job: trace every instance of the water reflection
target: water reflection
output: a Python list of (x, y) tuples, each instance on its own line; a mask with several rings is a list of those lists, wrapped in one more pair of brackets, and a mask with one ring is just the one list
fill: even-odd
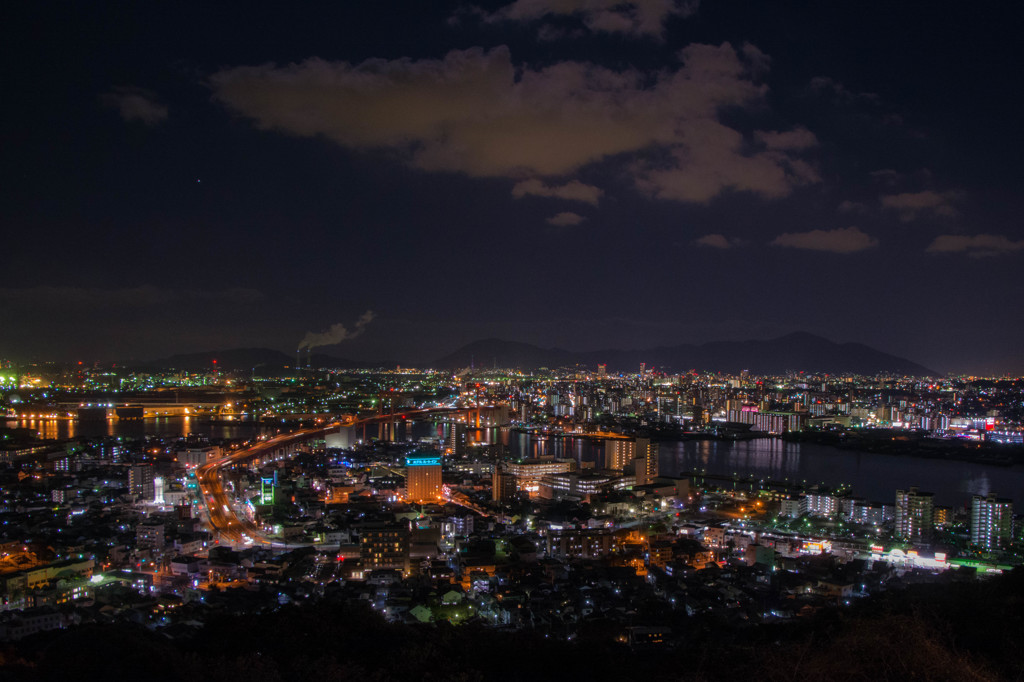
[(62, 419), (30, 419), (6, 423), (10, 426), (31, 429), (38, 432), (43, 439), (69, 439), (81, 437), (91, 438), (106, 437), (119, 437), (137, 439), (148, 437), (176, 438), (195, 433), (205, 435), (215, 439), (245, 438), (250, 436), (258, 429), (252, 422), (214, 423), (185, 416), (138, 420), (128, 420), (108, 419), (92, 421), (81, 421)]
[(972, 496), (995, 492), (1000, 496), (1014, 499), (1017, 504), (1024, 504), (1024, 466), (998, 467), (967, 462), (927, 459), (833, 448), (814, 444), (787, 443), (777, 439), (757, 439), (742, 442), (698, 441), (662, 443), (660, 457), (661, 474), (673, 476), (690, 471), (705, 471), (709, 474), (750, 476), (775, 480), (804, 481), (809, 484), (822, 483), (830, 486), (849, 485), (856, 496), (892, 504), (897, 489), (913, 486), (935, 493), (936, 503), (946, 505), (968, 505)]
[[(675, 476), (692, 471), (765, 479), (852, 486), (853, 495), (892, 504), (896, 489), (913, 486), (935, 493), (936, 504), (969, 505), (971, 496), (993, 493), (1024, 505), (1024, 466), (997, 467), (965, 462), (925, 459), (834, 448), (812, 444), (787, 443), (777, 439), (756, 439), (738, 442), (712, 441), (664, 442), (660, 448), (660, 468), (662, 475)], [(254, 435), (257, 427), (249, 422), (214, 424), (185, 417), (168, 417), (139, 421), (106, 420), (97, 422), (77, 422), (66, 420), (24, 420), (7, 424), (37, 430), (45, 438), (116, 436), (139, 438), (150, 436), (174, 438), (194, 433), (216, 438), (244, 438)], [(508, 447), (508, 455), (515, 459), (553, 456), (602, 466), (604, 450), (603, 442), (589, 439), (548, 437), (491, 428), (466, 430), (468, 445), (500, 443)], [(425, 437), (447, 442), (451, 432), (451, 422), (402, 422), (397, 429), (397, 439), (414, 442)], [(372, 438), (381, 431), (371, 426), (366, 435)]]

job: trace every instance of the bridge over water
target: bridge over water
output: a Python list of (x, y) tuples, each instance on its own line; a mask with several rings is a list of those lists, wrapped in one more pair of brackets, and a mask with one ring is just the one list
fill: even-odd
[(381, 414), (360, 418), (350, 415), (326, 425), (307, 428), (290, 433), (277, 435), (258, 442), (249, 447), (229, 453), (223, 457), (199, 467), (196, 473), (197, 483), (208, 512), (210, 530), (220, 539), (240, 544), (248, 540), (272, 544), (252, 521), (236, 513), (229, 495), (223, 487), (222, 474), (226, 469), (240, 465), (262, 464), (287, 457), (294, 453), (295, 447), (306, 442), (322, 440), (344, 428), (356, 429), (371, 424), (393, 424), (397, 418), (413, 418), (438, 414), (464, 413), (468, 420), (479, 419), (480, 407), (458, 408), (443, 407), (416, 409), (390, 414)]

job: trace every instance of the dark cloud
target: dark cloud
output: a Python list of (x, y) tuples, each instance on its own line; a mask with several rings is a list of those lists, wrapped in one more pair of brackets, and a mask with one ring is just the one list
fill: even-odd
[(941, 193), (929, 190), (918, 192), (882, 196), (880, 201), (883, 208), (896, 211), (901, 221), (908, 222), (916, 219), (923, 215), (939, 216), (949, 218), (959, 214), (952, 202), (960, 196), (956, 193), (952, 192)]
[(842, 213), (863, 213), (868, 211), (868, 206), (862, 203), (849, 200), (844, 200), (838, 205), (837, 210)]
[(828, 96), (838, 103), (849, 103), (865, 102), (876, 103), (880, 102), (880, 98), (877, 94), (864, 92), (854, 92), (848, 89), (842, 84), (831, 78), (827, 77), (813, 77), (810, 82), (811, 91), (823, 94)]
[(155, 126), (167, 120), (168, 116), (168, 108), (159, 102), (155, 94), (144, 89), (129, 87), (116, 87), (100, 96), (100, 101), (105, 106), (116, 109), (123, 119), (128, 122), (137, 121), (150, 126)]
[(561, 212), (545, 220), (549, 224), (558, 227), (576, 226), (586, 220), (584, 216), (571, 212)]
[(733, 244), (724, 235), (718, 234), (707, 234), (695, 240), (695, 242), (698, 246), (709, 247), (719, 249), (728, 249), (733, 247)]
[(588, 29), (593, 32), (625, 34), (635, 36), (661, 36), (666, 21), (670, 16), (687, 17), (695, 13), (699, 6), (699, 0), (516, 0), (491, 14), (481, 13), (487, 22), (532, 22), (555, 17), (576, 17)]
[(831, 230), (816, 230), (800, 233), (786, 233), (778, 236), (771, 243), (772, 245), (791, 248), (847, 254), (866, 250), (878, 246), (878, 240), (863, 232), (858, 227), (850, 227)]
[(521, 198), (527, 196), (535, 196), (561, 199), (588, 203), (597, 206), (603, 193), (600, 188), (577, 181), (572, 181), (563, 185), (549, 186), (536, 178), (519, 182), (512, 188), (512, 195), (516, 198)]
[(232, 110), (255, 121), (257, 126), (300, 136), (323, 136), (345, 147), (398, 151), (414, 167), (432, 171), (461, 172), (473, 176), (562, 178), (589, 164), (615, 157), (640, 156), (660, 147), (670, 163), (654, 165), (642, 159), (625, 165), (644, 194), (658, 198), (704, 204), (725, 190), (747, 191), (769, 199), (787, 196), (793, 188), (820, 180), (812, 166), (796, 155), (814, 141), (808, 130), (758, 133), (765, 149), (750, 152), (742, 134), (719, 120), (720, 109), (760, 103), (766, 90), (751, 79), (749, 63), (727, 43), (720, 45), (690, 45), (681, 52), (682, 66), (670, 71), (611, 70), (588, 63), (561, 62), (537, 69), (514, 66), (508, 48), (456, 50), (439, 60), (368, 60), (358, 64), (311, 59), (287, 66), (236, 67), (220, 71), (209, 78), (217, 99)]
[(930, 253), (963, 253), (975, 257), (985, 257), (1010, 254), (1024, 250), (1024, 240), (1015, 241), (1003, 235), (980, 234), (972, 236), (964, 235), (941, 235), (936, 237), (926, 250)]

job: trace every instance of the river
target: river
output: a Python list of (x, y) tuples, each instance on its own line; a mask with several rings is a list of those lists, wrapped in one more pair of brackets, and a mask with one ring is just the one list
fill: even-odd
[[(710, 474), (750, 476), (774, 480), (851, 486), (854, 495), (873, 501), (892, 503), (897, 489), (913, 486), (934, 493), (936, 504), (956, 506), (969, 504), (972, 495), (994, 493), (1013, 500), (1019, 506), (1024, 504), (1024, 466), (1003, 467), (967, 462), (928, 459), (844, 449), (809, 443), (788, 443), (772, 437), (738, 442), (720, 441), (663, 442), (660, 447), (660, 473), (672, 477), (690, 471), (703, 471)], [(41, 420), (9, 422), (8, 426), (22, 426), (37, 429), (44, 438), (69, 438), (79, 436), (119, 436), (133, 438), (152, 436), (172, 438), (192, 433), (217, 438), (244, 438), (255, 434), (255, 426), (247, 422), (214, 424), (184, 417), (138, 421), (75, 422), (63, 420)], [(485, 429), (470, 432), (470, 442), (505, 442), (511, 456), (518, 458), (545, 456), (564, 457), (601, 466), (604, 451), (603, 442), (576, 438), (536, 438), (524, 433)], [(449, 425), (443, 423), (415, 422), (408, 431), (402, 426), (398, 435), (399, 439), (430, 437), (446, 439)]]

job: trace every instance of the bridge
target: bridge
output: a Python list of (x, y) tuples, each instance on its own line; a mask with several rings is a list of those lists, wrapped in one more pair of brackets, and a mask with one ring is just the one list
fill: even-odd
[[(293, 452), (296, 445), (309, 441), (324, 439), (328, 434), (337, 433), (343, 428), (356, 428), (397, 419), (395, 414), (379, 414), (362, 418), (349, 415), (327, 425), (307, 428), (261, 440), (249, 447), (231, 452), (219, 459), (200, 466), (196, 472), (198, 487), (208, 512), (210, 530), (219, 538), (235, 543), (257, 542), (272, 544), (252, 521), (236, 512), (229, 495), (224, 489), (221, 477), (226, 468), (249, 464), (256, 459), (261, 463), (286, 457)], [(455, 412), (479, 413), (479, 407), (461, 408), (442, 407), (407, 410), (400, 413), (403, 418)]]

